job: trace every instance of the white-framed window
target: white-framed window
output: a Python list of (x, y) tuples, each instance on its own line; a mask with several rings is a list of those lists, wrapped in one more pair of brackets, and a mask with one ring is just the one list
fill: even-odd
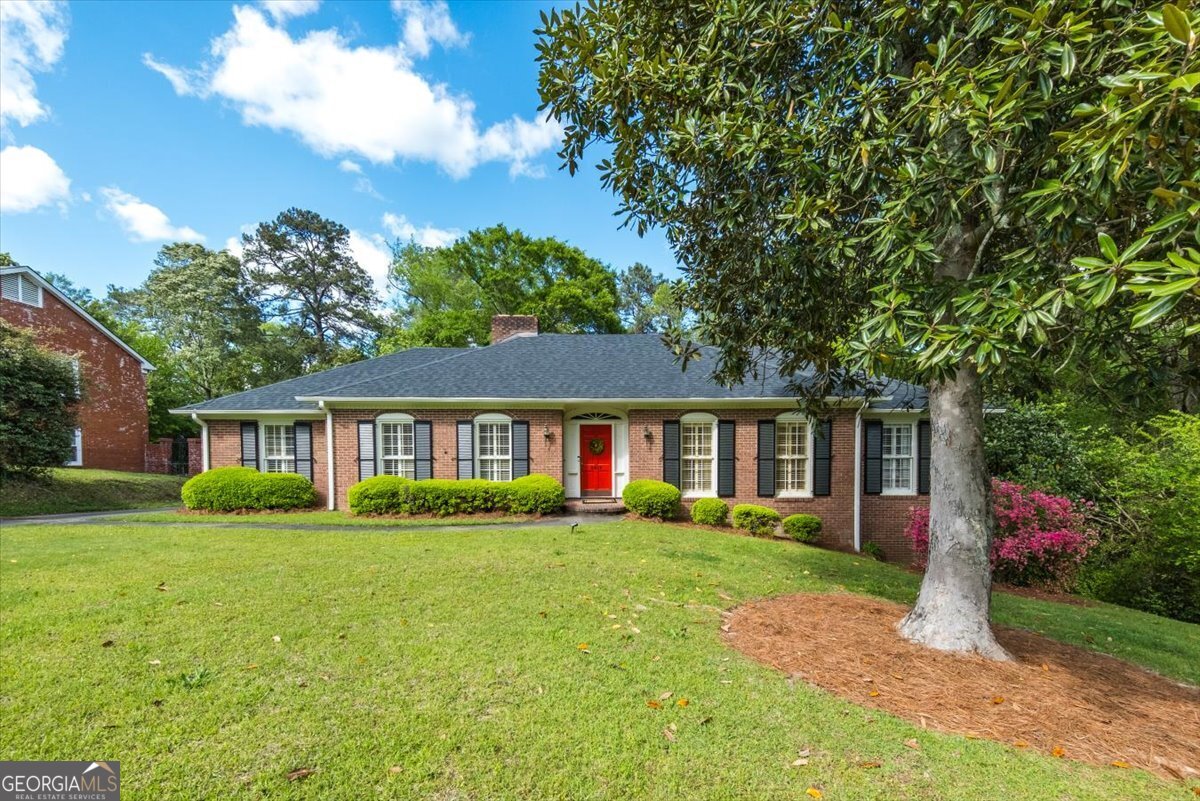
[(706, 414), (684, 415), (680, 422), (681, 492), (688, 497), (716, 496), (716, 418)]
[(263, 423), (261, 431), (263, 458), (263, 472), (289, 473), (296, 472), (295, 461), (295, 446), (294, 427), (292, 423)]
[(81, 428), (75, 428), (73, 434), (72, 449), (72, 455), (70, 459), (64, 463), (64, 466), (82, 466), (83, 462), (82, 445), (82, 432)]
[(74, 396), (77, 398), (81, 396), (82, 384), (80, 356), (76, 355), (69, 358), (73, 373), (75, 385), (75, 392)]
[(0, 294), (4, 299), (32, 306), (39, 307), (43, 305), (41, 285), (23, 273), (12, 273), (0, 276)]
[(379, 459), (379, 474), (397, 476), (411, 479), (415, 477), (415, 439), (413, 418), (405, 414), (386, 414), (379, 417), (376, 421)]
[(906, 421), (897, 423), (884, 422), (882, 426), (882, 493), (909, 494), (914, 493), (914, 462), (915, 423)]
[(477, 469), (476, 473), (480, 478), (495, 481), (510, 481), (512, 477), (512, 420), (505, 415), (490, 414), (475, 418), (475, 444)]
[(788, 413), (777, 418), (775, 428), (775, 445), (776, 494), (782, 496), (805, 496), (810, 494), (811, 440), (811, 427), (806, 417), (793, 413)]

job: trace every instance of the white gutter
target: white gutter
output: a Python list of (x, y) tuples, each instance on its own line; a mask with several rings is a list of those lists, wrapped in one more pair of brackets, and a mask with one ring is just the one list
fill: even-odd
[(861, 480), (862, 458), (862, 411), (867, 407), (868, 403), (865, 397), (856, 413), (855, 420), (854, 458), (853, 529), (853, 547), (856, 552), (861, 551), (861, 510), (862, 484)]
[(327, 508), (331, 511), (335, 510), (336, 504), (335, 469), (334, 461), (333, 416), (332, 411), (325, 407), (323, 400), (319, 405), (326, 410), (325, 427), (326, 452), (327, 460)]
[[(298, 402), (378, 403), (403, 404), (463, 404), (484, 403), (550, 405), (612, 404), (629, 405), (649, 404), (664, 405), (694, 405), (698, 404), (730, 406), (796, 404), (796, 396), (729, 398), (696, 397), (662, 398), (542, 398), (500, 397), (463, 397), (459, 398), (431, 396), (349, 397), (295, 396)], [(825, 403), (846, 404), (861, 402), (858, 397), (826, 396)], [(202, 410), (206, 414), (247, 414), (252, 412), (239, 412), (232, 410), (213, 412)], [(890, 400), (892, 396), (877, 396), (874, 401)]]
[(210, 468), (209, 439), (207, 422), (199, 418), (198, 414), (194, 413), (191, 416), (193, 420), (199, 424), (201, 428), (202, 468), (202, 472), (207, 472)]

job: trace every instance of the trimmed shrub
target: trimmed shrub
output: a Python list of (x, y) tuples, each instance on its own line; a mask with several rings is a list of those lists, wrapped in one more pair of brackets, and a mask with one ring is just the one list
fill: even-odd
[(542, 474), (533, 474), (515, 479), (511, 482), (511, 496), (508, 503), (508, 511), (520, 514), (547, 514), (560, 510), (565, 501), (565, 490), (562, 484), (550, 476)]
[(351, 486), (348, 491), (348, 499), (350, 510), (355, 515), (372, 514), (396, 514), (406, 503), (407, 488), (414, 482), (410, 479), (388, 475), (380, 475), (359, 482)]
[(224, 467), (207, 471), (188, 480), (182, 487), (181, 496), (186, 507), (195, 510), (224, 512), (250, 510), (282, 510), (308, 508), (316, 504), (317, 496), (313, 484), (301, 475), (292, 473), (261, 473), (249, 467)]
[(623, 504), (631, 511), (643, 517), (662, 519), (675, 519), (680, 513), (681, 493), (679, 489), (665, 482), (649, 479), (638, 479), (627, 484), (622, 495)]
[(793, 514), (783, 519), (782, 526), (785, 533), (795, 541), (810, 544), (818, 542), (822, 529), (822, 519), (818, 516), (810, 514)]
[(703, 498), (694, 502), (691, 507), (691, 519), (698, 524), (714, 526), (727, 526), (729, 508), (727, 503), (717, 498)]
[[(1079, 565), (1097, 539), (1089, 525), (1086, 513), (1091, 504), (1077, 504), (1066, 498), (1028, 490), (1021, 485), (993, 479), (992, 494), (996, 525), (990, 559), (996, 580), (1020, 586), (1042, 586), (1058, 589), (1070, 589)], [(925, 506), (911, 509), (906, 534), (912, 544), (916, 560), (923, 568), (929, 551), (929, 510)]]
[(867, 542), (862, 545), (860, 553), (876, 561), (886, 561), (885, 554), (881, 546), (875, 542)]
[(477, 479), (457, 480), (449, 479), (432, 479), (414, 482), (407, 490), (405, 504), (398, 512), (442, 516), (488, 512), (506, 508), (511, 492), (510, 483)]
[(732, 514), (733, 526), (747, 531), (757, 536), (768, 536), (774, 534), (776, 527), (780, 522), (780, 516), (778, 512), (770, 508), (754, 504), (739, 504), (734, 506)]

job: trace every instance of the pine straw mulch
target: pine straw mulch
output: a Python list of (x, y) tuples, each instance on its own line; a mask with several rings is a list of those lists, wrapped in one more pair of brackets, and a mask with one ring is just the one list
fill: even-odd
[(732, 610), (723, 628), (725, 642), (751, 657), (864, 706), (880, 709), (930, 729), (993, 740), (1095, 764), (1139, 767), (1168, 778), (1193, 780), (1200, 777), (1200, 689), (1180, 684), (1118, 659), (1060, 643), (1025, 630), (996, 627), (997, 638), (1017, 661), (1006, 663), (939, 652), (912, 644), (899, 635), (895, 626), (908, 609), (893, 603), (842, 593), (793, 595), (744, 604)]

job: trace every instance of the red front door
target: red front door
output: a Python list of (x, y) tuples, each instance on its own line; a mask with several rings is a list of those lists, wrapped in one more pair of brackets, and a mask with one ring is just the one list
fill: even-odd
[(581, 492), (587, 495), (601, 495), (607, 497), (612, 496), (612, 425), (580, 425)]

